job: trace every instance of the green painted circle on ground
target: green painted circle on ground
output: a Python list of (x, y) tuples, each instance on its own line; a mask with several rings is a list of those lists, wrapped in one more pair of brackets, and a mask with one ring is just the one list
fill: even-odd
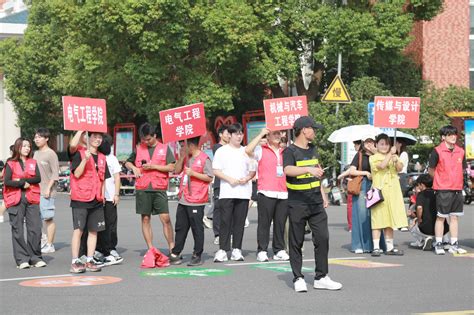
[(189, 278), (210, 277), (221, 276), (230, 274), (232, 271), (229, 269), (207, 268), (168, 268), (164, 269), (154, 269), (143, 271), (139, 274), (142, 276), (156, 277), (169, 278)]
[[(284, 272), (284, 273), (288, 272), (292, 272), (291, 266), (287, 264), (275, 264), (261, 263), (263, 264), (258, 264), (253, 266), (253, 268), (262, 269), (268, 270), (276, 272)], [(313, 269), (306, 267), (302, 267), (302, 271), (305, 272), (309, 272), (313, 271)]]

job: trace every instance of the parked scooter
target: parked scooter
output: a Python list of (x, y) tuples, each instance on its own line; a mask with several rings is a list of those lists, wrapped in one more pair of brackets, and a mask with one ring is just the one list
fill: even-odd
[(329, 202), (333, 205), (340, 205), (342, 200), (342, 196), (341, 191), (337, 184), (337, 179), (333, 178), (334, 179), (324, 179), (323, 182), (323, 187), (328, 196)]

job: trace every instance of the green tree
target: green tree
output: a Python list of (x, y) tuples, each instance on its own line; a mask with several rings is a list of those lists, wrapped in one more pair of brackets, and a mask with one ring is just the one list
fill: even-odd
[[(407, 7), (406, 0), (384, 1), (349, 1), (348, 5), (341, 7), (341, 1), (290, 0), (277, 3), (270, 2), (221, 0), (211, 1), (161, 0), (38, 0), (32, 2), (29, 17), (29, 24), (23, 40), (0, 42), (0, 65), (7, 78), (7, 91), (19, 115), (19, 124), (26, 133), (37, 125), (45, 125), (56, 131), (61, 131), (61, 95), (71, 95), (106, 98), (110, 123), (149, 119), (157, 122), (159, 110), (201, 101), (205, 102), (207, 114), (261, 108), (265, 89), (272, 89), (274, 97), (283, 95), (278, 79), (295, 85), (299, 94), (307, 94), (309, 101), (317, 101), (321, 93), (335, 74), (338, 52), (343, 52), (343, 80), (350, 85), (355, 78), (368, 75), (380, 77), (382, 82), (394, 93), (405, 88), (396, 86), (396, 80), (406, 74), (382, 76), (392, 71), (393, 65), (387, 65), (394, 55), (400, 54), (410, 40), (408, 35), (415, 20), (431, 18), (441, 6), (429, 5), (424, 1), (412, 0)], [(371, 73), (374, 60), (381, 64), (380, 71)]]

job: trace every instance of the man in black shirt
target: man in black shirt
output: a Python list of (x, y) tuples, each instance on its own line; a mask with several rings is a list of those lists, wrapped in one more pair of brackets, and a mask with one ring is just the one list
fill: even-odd
[(319, 155), (315, 147), (312, 143), (315, 137), (315, 129), (323, 128), (309, 116), (302, 116), (295, 121), (293, 128), (296, 139), (283, 153), (284, 171), (286, 175), (288, 192), (288, 207), (290, 223), (289, 232), (289, 246), (290, 262), (294, 277), (294, 287), (296, 292), (306, 292), (307, 288), (302, 271), (302, 249), (307, 221), (313, 234), (314, 256), (316, 265), (315, 272), (314, 288), (319, 289), (338, 290), (342, 288), (342, 284), (331, 280), (328, 275), (328, 261), (329, 239), (327, 216), (325, 209), (329, 206), (327, 197), (320, 185), (320, 181), (324, 173), (319, 160)]

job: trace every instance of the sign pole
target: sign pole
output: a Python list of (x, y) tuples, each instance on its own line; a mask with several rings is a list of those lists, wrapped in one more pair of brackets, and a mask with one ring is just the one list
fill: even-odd
[[(187, 142), (187, 139), (184, 140), (185, 149), (186, 167), (190, 168), (189, 167), (189, 154)], [(191, 185), (190, 181), (191, 181), (190, 177), (186, 174), (184, 175), (187, 176), (187, 182), (189, 194), (192, 195), (191, 189)]]
[[(340, 52), (338, 55), (338, 72), (337, 72), (339, 77), (341, 76), (342, 68), (342, 55)], [(337, 118), (339, 110), (339, 103), (336, 103), (336, 110), (335, 115), (337, 120)], [(333, 169), (332, 178), (336, 178), (336, 165), (334, 165)], [(337, 146), (338, 145), (334, 144), (334, 156), (336, 156), (337, 152)]]
[(89, 139), (89, 134), (87, 130), (86, 132), (86, 141), (87, 149), (89, 152), (90, 148)]
[(394, 147), (396, 145), (397, 135), (397, 128), (394, 128)]

